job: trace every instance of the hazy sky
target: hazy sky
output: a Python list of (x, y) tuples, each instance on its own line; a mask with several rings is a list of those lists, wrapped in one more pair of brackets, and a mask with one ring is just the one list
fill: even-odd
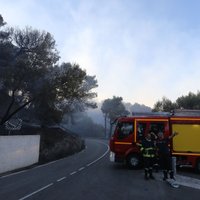
[(196, 93), (200, 88), (200, 0), (0, 0), (0, 12), (8, 25), (21, 28), (25, 28), (27, 25), (37, 29), (48, 31), (54, 36), (62, 61), (74, 63), (78, 63), (82, 69), (85, 69), (89, 75), (95, 75), (98, 81), (99, 87), (95, 90), (98, 94), (98, 99), (101, 100), (115, 96), (122, 96), (125, 102), (144, 104), (151, 107), (164, 96), (174, 101), (182, 95), (186, 95), (190, 92)]

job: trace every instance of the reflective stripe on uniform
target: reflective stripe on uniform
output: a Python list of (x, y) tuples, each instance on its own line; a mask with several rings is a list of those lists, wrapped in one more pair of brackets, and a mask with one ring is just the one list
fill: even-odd
[(141, 147), (140, 151), (141, 150), (143, 154), (143, 157), (150, 157), (148, 158), (152, 157), (155, 157), (155, 152), (154, 154), (155, 148), (151, 147), (147, 148)]
[(151, 158), (156, 156), (153, 154), (152, 155), (148, 154), (143, 154), (143, 157), (148, 157)]

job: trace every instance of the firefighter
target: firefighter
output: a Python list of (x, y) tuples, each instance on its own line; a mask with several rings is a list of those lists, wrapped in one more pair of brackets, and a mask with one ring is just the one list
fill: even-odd
[(165, 138), (163, 133), (161, 132), (159, 132), (158, 135), (158, 139), (156, 143), (157, 148), (158, 152), (159, 160), (161, 169), (163, 170), (163, 179), (164, 181), (168, 179), (168, 174), (170, 179), (175, 179), (174, 176), (174, 172), (172, 168), (172, 159), (171, 155), (170, 146), (169, 148), (170, 140), (179, 133), (175, 132), (171, 135), (170, 136)]
[(151, 133), (148, 133), (145, 138), (142, 142), (141, 145), (141, 150), (140, 148), (143, 157), (144, 169), (145, 176), (144, 176), (146, 180), (151, 179), (155, 179), (153, 175), (153, 168), (155, 153), (155, 143), (151, 138)]

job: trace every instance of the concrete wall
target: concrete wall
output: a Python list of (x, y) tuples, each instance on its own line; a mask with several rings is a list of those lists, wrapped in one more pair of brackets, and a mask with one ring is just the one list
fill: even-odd
[(26, 135), (24, 136), (19, 135), (15, 136), (0, 136), (0, 173), (8, 172), (9, 171), (28, 166), (38, 162), (39, 157), (40, 137), (39, 135)]

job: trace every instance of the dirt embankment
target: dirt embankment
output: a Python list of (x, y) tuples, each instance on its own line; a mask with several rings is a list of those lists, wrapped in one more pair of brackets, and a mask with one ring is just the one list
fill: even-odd
[(48, 129), (42, 130), (41, 138), (40, 151), (40, 155), (39, 162), (42, 163), (47, 162), (65, 157), (73, 154), (80, 151), (85, 148), (85, 144), (84, 140), (80, 138), (80, 136), (65, 131), (59, 128)]

